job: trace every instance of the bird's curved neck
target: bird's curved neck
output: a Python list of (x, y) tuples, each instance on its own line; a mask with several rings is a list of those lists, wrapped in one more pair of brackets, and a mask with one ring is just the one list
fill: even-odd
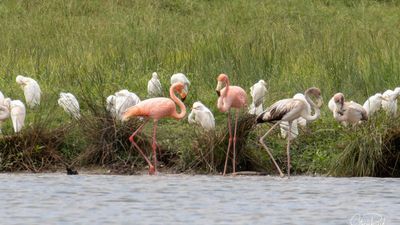
[(313, 102), (309, 96), (309, 95), (306, 91), (305, 95), (306, 101), (311, 105), (315, 112), (314, 115), (311, 115), (311, 112), (307, 113), (306, 117), (303, 118), (309, 121), (311, 121), (315, 120), (320, 117), (320, 110), (318, 106)]
[(228, 78), (226, 78), (224, 82), (225, 82), (225, 90), (223, 95), (226, 96), (229, 90), (230, 83)]
[(181, 119), (185, 116), (186, 112), (186, 108), (182, 101), (177, 98), (174, 92), (176, 85), (172, 85), (170, 89), (170, 98), (177, 104), (180, 109), (181, 112), (179, 113), (176, 112), (176, 110), (172, 116), (172, 117), (176, 119)]

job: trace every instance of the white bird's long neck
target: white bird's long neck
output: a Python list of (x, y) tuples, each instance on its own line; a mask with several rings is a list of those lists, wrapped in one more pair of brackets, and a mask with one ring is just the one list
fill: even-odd
[(311, 115), (311, 112), (309, 112), (305, 115), (303, 116), (301, 116), (305, 119), (309, 121), (312, 121), (318, 119), (320, 116), (320, 110), (318, 106), (311, 100), (308, 94), (309, 93), (305, 93), (305, 97), (307, 102), (311, 105), (315, 112), (314, 115)]
[(174, 91), (178, 83), (177, 83), (173, 85), (172, 85), (170, 89), (170, 98), (177, 104), (181, 111), (180, 113), (177, 113), (176, 110), (172, 116), (172, 117), (176, 119), (182, 119), (186, 114), (186, 108), (182, 101), (178, 99), (175, 95)]

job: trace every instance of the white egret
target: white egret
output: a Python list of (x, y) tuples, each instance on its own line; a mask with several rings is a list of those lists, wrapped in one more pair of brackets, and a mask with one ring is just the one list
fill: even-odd
[(58, 103), (66, 112), (76, 119), (80, 119), (81, 115), (80, 114), (80, 108), (79, 103), (75, 96), (73, 95), (74, 94), (61, 92), (59, 96)]
[(264, 97), (267, 91), (266, 86), (266, 82), (263, 80), (259, 80), (258, 82), (251, 87), (250, 88), (250, 94), (252, 97), (252, 103), (249, 108), (249, 113), (255, 115), (261, 114), (263, 110), (263, 106), (262, 105), (264, 101)]
[(380, 93), (378, 93), (368, 98), (363, 105), (363, 107), (366, 111), (368, 116), (370, 116), (374, 114), (376, 112), (381, 108), (382, 100), (386, 100), (389, 98), (382, 97), (384, 96)]
[(33, 79), (29, 77), (25, 77), (19, 74), (16, 78), (16, 82), (20, 85), (24, 92), (26, 103), (30, 108), (34, 108), (36, 106), (40, 104), (41, 90), (39, 84)]
[(195, 102), (194, 101), (191, 112), (188, 117), (188, 122), (192, 124), (198, 124), (206, 130), (208, 131), (216, 129), (215, 128), (215, 120), (213, 115), (211, 111), (203, 104), (199, 101)]
[(398, 87), (393, 90), (395, 91), (389, 90), (385, 91), (383, 94), (383, 95), (385, 99), (383, 100), (382, 101), (382, 107), (389, 115), (394, 116), (397, 114), (397, 99), (400, 95), (400, 87)]
[(180, 83), (184, 84), (184, 89), (186, 93), (188, 93), (189, 85), (190, 87), (190, 82), (186, 76), (182, 73), (176, 73), (171, 76), (171, 85), (175, 84), (173, 83), (182, 82)]
[(158, 74), (155, 72), (152, 73), (152, 77), (148, 82), (147, 88), (148, 96), (151, 97), (157, 97), (162, 96), (162, 87), (160, 82), (158, 78)]
[(26, 114), (26, 110), (25, 106), (22, 101), (18, 100), (11, 100), (10, 98), (6, 98), (4, 101), (4, 105), (9, 108), (10, 115), (15, 133), (17, 133), (21, 131), (24, 126), (24, 123)]

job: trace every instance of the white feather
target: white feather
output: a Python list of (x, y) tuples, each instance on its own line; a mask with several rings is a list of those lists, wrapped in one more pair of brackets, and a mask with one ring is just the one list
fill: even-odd
[(186, 76), (182, 73), (176, 73), (171, 76), (171, 85), (175, 83), (180, 82), (183, 84), (184, 84), (184, 89), (186, 93), (188, 93), (189, 85), (190, 87), (190, 82)]
[(206, 130), (208, 131), (216, 129), (215, 128), (215, 120), (213, 115), (211, 111), (203, 104), (199, 101), (198, 101), (193, 104), (192, 110), (188, 117), (188, 122), (192, 124), (198, 124)]
[(8, 107), (12, 121), (14, 130), (15, 134), (16, 133), (20, 132), (24, 126), (24, 124), (26, 113), (26, 109), (24, 104), (19, 100), (12, 100), (8, 98), (6, 98), (4, 102), (5, 102), (5, 106)]
[(40, 88), (39, 84), (33, 79), (29, 77), (25, 77), (21, 75), (16, 76), (16, 81), (21, 87), (24, 91), (25, 99), (27, 104), (30, 108), (34, 108), (36, 106), (40, 104), (41, 89)]
[(125, 90), (121, 90), (115, 93), (115, 113), (116, 117), (118, 120), (122, 120), (122, 115), (126, 110), (126, 109), (139, 103), (140, 102), (140, 98), (134, 93), (127, 91), (129, 90), (123, 89)]
[(363, 105), (363, 107), (366, 111), (369, 116), (373, 115), (376, 112), (381, 108), (383, 95), (380, 93), (378, 93), (368, 98)]
[(152, 75), (152, 77), (148, 82), (147, 88), (148, 96), (151, 97), (157, 97), (162, 96), (162, 87), (160, 82), (158, 78), (158, 76), (156, 72), (155, 71)]
[(266, 84), (264, 80), (259, 80), (258, 82), (251, 87), (250, 88), (250, 94), (252, 97), (252, 103), (249, 108), (249, 113), (254, 115), (258, 115), (263, 112), (263, 108), (262, 103), (263, 105), (265, 95), (267, 91), (266, 86)]
[(76, 119), (79, 119), (81, 115), (80, 114), (80, 108), (79, 103), (75, 96), (73, 95), (74, 94), (61, 92), (59, 96), (58, 103), (65, 111)]
[(397, 99), (400, 95), (400, 87), (396, 87), (394, 91), (390, 90), (388, 90), (383, 93), (383, 97), (387, 99), (388, 100), (382, 100), (382, 107), (387, 113), (388, 114), (394, 116), (397, 114)]

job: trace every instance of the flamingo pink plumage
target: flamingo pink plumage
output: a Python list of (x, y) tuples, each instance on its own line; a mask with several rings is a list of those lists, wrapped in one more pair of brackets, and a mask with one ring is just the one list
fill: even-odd
[[(149, 166), (149, 174), (154, 174), (157, 172), (156, 167), (157, 158), (156, 157), (156, 149), (157, 145), (156, 140), (156, 132), (157, 124), (158, 120), (166, 117), (178, 119), (182, 119), (186, 113), (186, 108), (184, 104), (175, 96), (174, 91), (178, 92), (183, 100), (184, 100), (187, 94), (184, 90), (184, 85), (179, 82), (174, 84), (170, 88), (170, 98), (166, 98), (162, 97), (152, 98), (142, 101), (136, 105), (129, 108), (124, 112), (123, 117), (123, 121), (125, 121), (132, 117), (142, 117), (146, 118), (145, 122), (129, 137), (130, 142), (137, 148), (140, 153), (145, 159)], [(149, 119), (153, 119), (153, 141), (152, 145), (154, 166), (149, 160), (141, 149), (134, 140), (134, 138), (140, 131), (149, 120)], [(181, 111), (179, 114), (176, 109), (177, 104)]]
[[(216, 90), (219, 97), (218, 99), (217, 106), (220, 112), (228, 112), (228, 120), (229, 140), (223, 174), (224, 176), (226, 173), (227, 165), (231, 144), (233, 140), (233, 156), (232, 160), (233, 168), (233, 173), (237, 172), (236, 171), (236, 134), (238, 117), (239, 113), (239, 109), (243, 108), (247, 106), (247, 96), (245, 91), (241, 87), (237, 86), (231, 86), (227, 74), (220, 74), (217, 79), (218, 83)], [(232, 139), (231, 125), (230, 116), (230, 111), (231, 107), (236, 109), (235, 120), (234, 134)]]

